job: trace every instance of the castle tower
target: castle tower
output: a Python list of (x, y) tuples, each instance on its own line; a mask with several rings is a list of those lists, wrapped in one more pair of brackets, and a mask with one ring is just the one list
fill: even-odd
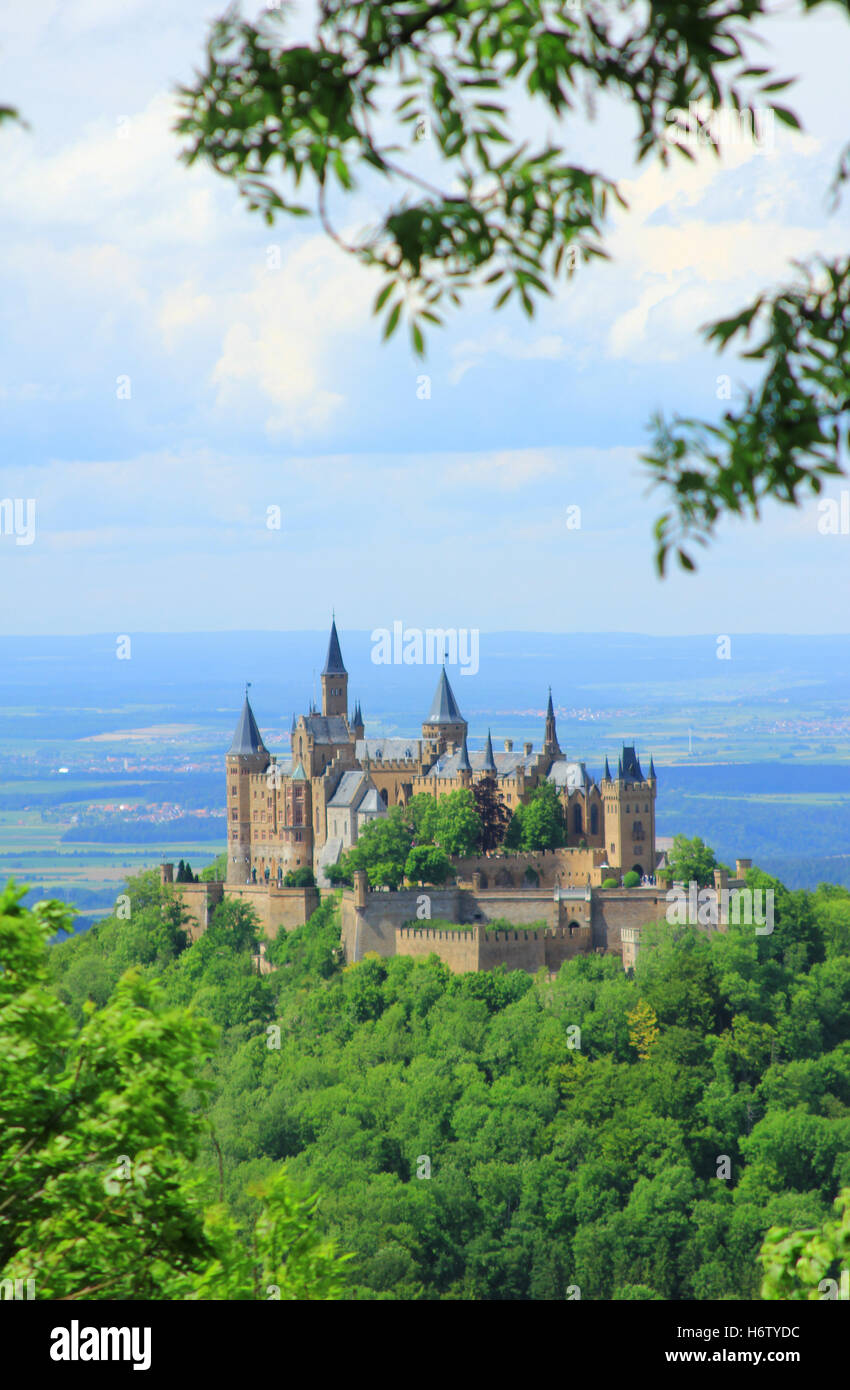
[(365, 728), (359, 698), (356, 704), (350, 728), (352, 742), (365, 738)]
[(487, 741), (485, 746), (483, 768), (485, 775), (494, 777), (497, 771), (492, 746), (491, 731), (488, 729)]
[(549, 691), (544, 734), (544, 751), (553, 758), (562, 756), (558, 742), (556, 728), (556, 723), (552, 699), (551, 686)]
[(643, 874), (653, 874), (655, 870), (655, 803), (657, 787), (654, 765), (651, 761), (649, 777), (644, 776), (634, 746), (624, 745), (619, 759), (616, 778), (611, 777), (607, 757), (601, 787), (604, 810), (604, 846), (610, 867), (624, 873), (633, 869)]
[(348, 675), (343, 663), (334, 617), (332, 624), (326, 661), (321, 675), (322, 697), (322, 715), (336, 715), (347, 716), (348, 700)]
[(242, 884), (250, 881), (252, 857), (251, 834), (251, 775), (264, 772), (271, 762), (270, 756), (264, 745), (250, 705), (246, 688), (244, 704), (231, 745), (226, 756), (228, 860), (227, 869), (227, 883)]
[(450, 743), (461, 745), (466, 738), (468, 726), (460, 711), (443, 665), (434, 698), (428, 715), (422, 726), (422, 733), (426, 746), (426, 750), (432, 760), (444, 752)]
[(458, 760), (457, 767), (457, 772), (463, 787), (467, 788), (471, 787), (472, 781), (472, 770), (468, 754), (467, 741), (466, 736), (464, 735)]

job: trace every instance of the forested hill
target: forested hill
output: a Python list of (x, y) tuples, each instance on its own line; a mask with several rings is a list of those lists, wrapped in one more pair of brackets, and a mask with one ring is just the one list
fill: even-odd
[(565, 1299), (707, 1299), (758, 1298), (764, 1271), (758, 1257), (767, 1229), (822, 1226), (841, 1187), (850, 1185), (850, 894), (842, 890), (789, 893), (776, 883), (775, 932), (766, 938), (738, 928), (710, 940), (688, 931), (674, 942), (659, 927), (630, 979), (616, 958), (577, 958), (553, 979), (501, 972), (453, 977), (437, 960), (368, 958), (356, 966), (340, 966), (338, 908), (328, 899), (307, 925), (267, 947), (279, 970), (261, 978), (252, 970), (250, 920), (242, 904), (224, 904), (206, 935), (188, 949), (152, 874), (131, 881), (131, 919), (110, 919), (50, 950), (50, 987), (84, 1029), (114, 1009), (122, 971), (138, 965), (142, 978), (161, 976), (166, 1004), (219, 1026), (219, 1040), (203, 1047), (202, 1070), (211, 1088), (189, 1176), (200, 1177), (205, 1201), (216, 1202), (220, 1184), (239, 1241), (250, 1241), (261, 1205), (251, 1186), (284, 1170), (306, 1191), (321, 1194), (317, 1228), (354, 1256), (344, 1267), (344, 1294), (361, 1299)]

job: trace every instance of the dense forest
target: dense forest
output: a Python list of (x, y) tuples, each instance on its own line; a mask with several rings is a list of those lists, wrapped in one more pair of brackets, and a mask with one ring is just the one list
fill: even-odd
[(47, 948), (45, 935), (62, 924), (59, 908), (28, 913), (9, 889), (0, 903), (0, 1059), (0, 1083), (0, 1187), (13, 1172), (10, 1205), (0, 1206), (0, 1269), (36, 1277), (57, 1296), (181, 1298), (312, 1297), (509, 1300), (681, 1300), (818, 1297), (817, 1280), (837, 1276), (850, 1234), (831, 1213), (841, 1189), (850, 1187), (850, 894), (838, 888), (792, 893), (754, 869), (752, 882), (775, 890), (775, 931), (759, 938), (745, 927), (709, 938), (688, 929), (652, 928), (632, 979), (616, 957), (579, 957), (553, 977), (500, 972), (454, 976), (435, 958), (341, 961), (338, 899), (327, 897), (307, 925), (267, 945), (273, 973), (255, 973), (256, 926), (243, 903), (223, 903), (206, 935), (187, 947), (175, 896), (147, 872), (128, 883), (132, 912)]

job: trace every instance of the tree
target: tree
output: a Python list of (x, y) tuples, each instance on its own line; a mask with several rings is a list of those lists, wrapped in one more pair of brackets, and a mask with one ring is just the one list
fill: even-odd
[(451, 866), (448, 856), (441, 847), (432, 845), (422, 845), (412, 847), (406, 862), (404, 872), (407, 879), (415, 883), (428, 883), (438, 885), (445, 883), (451, 872)]
[(432, 844), (436, 835), (438, 812), (438, 803), (436, 798), (426, 793), (420, 793), (410, 798), (403, 813), (405, 823), (410, 827), (416, 844)]
[(629, 1041), (641, 1060), (648, 1060), (653, 1047), (659, 1036), (659, 1031), (657, 1016), (654, 1009), (645, 1000), (641, 1000), (627, 1016), (629, 1027)]
[(669, 871), (672, 879), (686, 883), (695, 882), (701, 886), (713, 885), (715, 868), (720, 867), (713, 850), (699, 837), (689, 839), (683, 835), (676, 835), (668, 857)]
[(473, 788), (475, 807), (481, 822), (480, 848), (485, 854), (496, 848), (503, 842), (510, 819), (510, 813), (498, 788), (496, 780), (491, 775), (481, 779)]
[(850, 1261), (850, 1188), (844, 1188), (834, 1203), (835, 1216), (827, 1218), (819, 1230), (810, 1229), (791, 1232), (780, 1227), (771, 1227), (766, 1234), (759, 1256), (764, 1272), (761, 1297), (767, 1300), (821, 1300), (838, 1297), (841, 1292), (840, 1280)]
[(482, 825), (472, 792), (464, 788), (460, 788), (439, 799), (437, 806), (437, 818), (435, 832), (435, 839), (448, 855), (463, 857), (474, 853), (480, 841), (482, 830)]
[[(272, 223), (277, 214), (305, 216), (311, 207), (293, 200), (295, 190), (312, 182), (320, 224), (336, 243), (385, 278), (374, 308), (385, 313), (384, 337), (390, 336), (406, 311), (415, 352), (424, 352), (423, 323), (442, 323), (441, 313), (481, 286), (494, 286), (496, 308), (515, 298), (527, 313), (583, 260), (605, 255), (601, 234), (610, 202), (625, 203), (612, 179), (567, 160), (557, 143), (517, 143), (518, 103), (531, 101), (545, 129), (602, 93), (622, 96), (636, 119), (636, 158), (693, 158), (692, 141), (721, 149), (710, 115), (717, 108), (770, 108), (779, 122), (797, 130), (798, 117), (774, 98), (789, 85), (766, 66), (750, 66), (744, 44), (768, 10), (767, 0), (731, 5), (578, 6), (571, 0), (491, 6), (476, 0), (409, 0), (404, 5), (378, 0), (341, 0), (321, 7), (314, 44), (286, 47), (279, 10), (252, 24), (233, 11), (214, 23), (208, 38), (206, 65), (194, 85), (180, 88), (183, 159), (190, 165), (200, 158), (237, 185), (248, 205)], [(803, 266), (796, 281), (708, 328), (707, 339), (720, 347), (761, 327), (762, 338), (747, 356), (766, 363), (765, 381), (719, 424), (655, 417), (647, 467), (671, 502), (656, 524), (656, 562), (661, 573), (672, 550), (687, 570), (695, 567), (687, 544), (707, 542), (719, 518), (730, 513), (756, 515), (765, 496), (796, 505), (800, 487), (819, 492), (824, 479), (840, 472), (841, 433), (850, 416), (850, 258)], [(350, 241), (337, 232), (329, 203), (355, 191), (360, 173), (402, 195), (379, 214), (376, 226)], [(415, 144), (426, 133), (444, 168), (441, 186), (423, 177)], [(831, 185), (835, 199), (850, 176), (848, 144)], [(826, 0), (806, 0), (807, 12)]]
[(540, 851), (561, 847), (566, 844), (566, 832), (563, 807), (554, 785), (544, 781), (532, 791), (527, 802), (521, 804), (515, 809), (506, 833), (504, 843), (507, 848), (524, 851)]
[(288, 872), (283, 879), (283, 886), (296, 888), (315, 887), (315, 877), (311, 866), (303, 866), (294, 870)]
[(403, 877), (405, 864), (412, 844), (412, 830), (405, 822), (403, 808), (394, 805), (385, 817), (380, 817), (366, 824), (360, 832), (357, 843), (341, 857), (333, 875), (328, 875), (332, 882), (351, 882), (355, 870), (365, 870), (372, 886), (386, 886), (397, 887)]
[(207, 1123), (199, 1107), (211, 1089), (199, 1072), (217, 1046), (217, 1030), (202, 1016), (167, 1006), (162, 988), (136, 969), (127, 972), (102, 1010), (90, 1004), (79, 1032), (65, 1008), (47, 987), (49, 938), (70, 921), (62, 903), (40, 902), (31, 912), (20, 905), (25, 892), (9, 884), (0, 900), (0, 1278), (35, 1280), (39, 1299), (153, 1299), (269, 1297), (262, 1280), (278, 1284), (282, 1298), (341, 1297), (342, 1265), (335, 1248), (316, 1232), (315, 1199), (303, 1198), (282, 1173), (265, 1188), (256, 1228), (257, 1261), (246, 1247), (243, 1233), (215, 1206), (204, 1207), (199, 1198), (194, 1164)]

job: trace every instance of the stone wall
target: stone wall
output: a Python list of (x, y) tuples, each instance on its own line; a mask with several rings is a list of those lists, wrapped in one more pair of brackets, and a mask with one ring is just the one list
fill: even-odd
[(622, 927), (638, 928), (648, 923), (665, 919), (668, 903), (665, 888), (640, 888), (630, 889), (617, 888), (593, 892), (591, 920), (593, 949), (606, 949), (621, 955), (623, 947), (620, 933)]
[(395, 930), (394, 953), (420, 958), (435, 954), (456, 974), (492, 969), (502, 965), (511, 970), (520, 969), (532, 974), (543, 968), (555, 973), (564, 961), (590, 949), (590, 928), (584, 928), (571, 932), (566, 928), (533, 930), (493, 931), (477, 926), (459, 932), (431, 927), (399, 927)]
[(188, 917), (187, 930), (191, 940), (196, 941), (208, 927), (214, 908), (224, 899), (239, 899), (250, 904), (257, 916), (267, 939), (274, 939), (281, 929), (287, 931), (304, 924), (320, 904), (320, 894), (316, 888), (279, 888), (264, 884), (237, 885), (212, 882), (177, 884), (169, 875), (169, 870), (173, 871), (173, 865), (164, 864), (161, 869), (161, 882), (171, 887), (181, 899)]
[[(584, 887), (589, 881), (592, 887), (601, 884), (603, 875), (601, 865), (605, 859), (605, 851), (600, 849), (563, 848), (549, 851), (507, 853), (473, 856), (453, 860), (453, 866), (461, 882), (471, 882), (473, 874), (481, 875), (481, 886), (487, 889), (506, 888), (512, 891), (533, 891), (538, 888), (554, 888), (557, 882), (564, 887)], [(537, 873), (537, 880), (529, 882), (525, 877), (526, 868)]]

